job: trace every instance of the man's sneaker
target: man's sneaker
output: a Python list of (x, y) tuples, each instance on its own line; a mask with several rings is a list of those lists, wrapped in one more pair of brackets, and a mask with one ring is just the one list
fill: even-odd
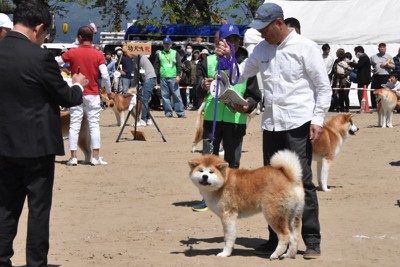
[(275, 250), (278, 244), (277, 242), (267, 241), (267, 242), (262, 244), (256, 248), (254, 249), (253, 253), (257, 255), (268, 255), (268, 256), (272, 254)]
[(153, 123), (151, 119), (147, 119), (146, 122), (147, 126), (149, 126), (153, 125)]
[(145, 127), (147, 125), (145, 121), (144, 120), (140, 120), (137, 124), (137, 127)]
[(180, 114), (176, 116), (178, 116), (178, 118), (186, 118), (186, 115), (184, 114)]
[(202, 200), (202, 202), (200, 204), (192, 206), (192, 210), (198, 212), (208, 211), (208, 208), (204, 200)]
[(102, 165), (106, 165), (109, 164), (105, 161), (104, 161), (102, 157), (99, 157), (99, 159), (92, 158), (90, 163), (91, 163), (92, 166)]
[(319, 244), (308, 244), (304, 253), (303, 256), (304, 259), (313, 259), (317, 258), (321, 255), (320, 246)]
[(78, 162), (77, 158), (70, 158), (66, 163), (66, 165), (71, 166), (77, 166)]

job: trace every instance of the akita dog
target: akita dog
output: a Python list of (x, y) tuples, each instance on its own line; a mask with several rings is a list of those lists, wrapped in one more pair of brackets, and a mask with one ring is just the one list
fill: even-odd
[[(78, 139), (78, 145), (84, 154), (85, 158), (84, 162), (86, 163), (90, 163), (91, 157), (91, 152), (90, 135), (88, 123), (86, 115), (84, 115), (82, 121)], [(70, 121), (70, 113), (66, 111), (61, 111), (60, 114), (61, 120), (62, 136), (64, 137), (68, 137), (69, 135)]]
[(228, 167), (228, 163), (214, 155), (203, 156), (189, 162), (190, 170), (189, 176), (194, 185), (198, 187), (207, 205), (214, 213), (220, 217), (223, 226), (225, 245), (223, 251), (216, 256), (227, 257), (231, 255), (236, 238), (236, 221), (238, 217), (245, 217), (262, 212), (268, 223), (277, 234), (279, 239), (278, 246), (269, 259), (288, 258), (295, 258), (301, 231), (301, 220), (304, 207), (304, 191), (302, 183), (302, 169), (297, 155), (289, 150), (282, 150), (273, 155), (270, 166), (266, 166), (252, 170), (248, 169), (232, 169)]
[[(108, 98), (107, 94), (105, 90), (101, 90), (101, 100), (107, 104), (113, 111), (116, 117), (117, 123), (118, 126), (122, 127), (126, 117), (126, 113), (128, 110), (131, 104), (132, 104), (132, 108), (136, 106), (136, 94), (137, 92), (135, 88), (129, 88), (125, 94), (112, 93), (112, 98)], [(139, 110), (138, 119), (141, 112), (141, 105), (139, 105)], [(135, 108), (134, 111), (136, 111)]]
[(352, 119), (353, 115), (349, 114), (339, 114), (332, 118), (327, 122), (323, 125), (323, 130), (320, 137), (316, 140), (314, 142), (312, 146), (313, 148), (313, 154), (312, 156), (313, 160), (317, 162), (317, 172), (318, 182), (319, 186), (322, 191), (331, 191), (328, 188), (328, 175), (331, 163), (335, 157), (339, 154), (341, 146), (345, 143), (344, 142), (349, 135), (354, 135), (359, 129), (353, 123)]
[(377, 104), (378, 118), (378, 126), (384, 128), (388, 127), (389, 128), (393, 128), (392, 120), (393, 116), (393, 112), (396, 107), (397, 101), (397, 97), (395, 92), (389, 89), (385, 88), (380, 88), (382, 89), (378, 89), (374, 90), (374, 94), (377, 96), (378, 106)]

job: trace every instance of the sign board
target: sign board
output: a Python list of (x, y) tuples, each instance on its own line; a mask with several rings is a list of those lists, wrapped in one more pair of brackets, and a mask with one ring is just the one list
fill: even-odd
[(132, 42), (128, 42), (125, 44), (127, 48), (127, 53), (130, 55), (151, 55), (151, 49), (152, 51), (151, 43), (142, 43)]

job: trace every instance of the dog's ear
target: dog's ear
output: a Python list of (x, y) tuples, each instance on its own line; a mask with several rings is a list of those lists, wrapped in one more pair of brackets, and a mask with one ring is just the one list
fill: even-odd
[(190, 160), (188, 163), (189, 166), (190, 168), (192, 172), (194, 168), (199, 165), (199, 159), (192, 159), (194, 160)]
[(227, 162), (223, 161), (222, 161), (217, 165), (216, 166), (217, 168), (225, 178), (226, 175), (226, 171), (228, 167), (229, 166)]

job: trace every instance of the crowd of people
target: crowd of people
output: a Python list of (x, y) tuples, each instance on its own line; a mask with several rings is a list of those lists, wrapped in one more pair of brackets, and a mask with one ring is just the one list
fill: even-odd
[(378, 46), (378, 52), (370, 57), (365, 52), (363, 46), (356, 46), (354, 49), (354, 54), (357, 60), (353, 59), (352, 53), (341, 48), (336, 50), (336, 60), (330, 54), (330, 48), (329, 44), (322, 45), (322, 54), (327, 72), (333, 89), (333, 97), (331, 106), (331, 110), (342, 112), (349, 112), (350, 104), (349, 96), (351, 84), (355, 83), (358, 89), (357, 94), (360, 108), (362, 104), (363, 94), (363, 88), (371, 88), (370, 92), (371, 106), (372, 110), (376, 110), (377, 106), (376, 98), (373, 93), (373, 89), (386, 88), (396, 91), (399, 96), (397, 84), (400, 73), (400, 48), (399, 54), (393, 57), (386, 52), (386, 43), (380, 43)]
[[(224, 150), (224, 159), (231, 168), (239, 168), (244, 137), (246, 133), (247, 114), (251, 113), (262, 100), (265, 109), (262, 120), (262, 148), (264, 165), (269, 165), (271, 157), (279, 150), (288, 149), (295, 151), (299, 155), (303, 171), (303, 181), (306, 203), (303, 216), (302, 235), (306, 248), (304, 259), (317, 258), (321, 253), (320, 247), (321, 239), (317, 193), (312, 181), (311, 160), (312, 143), (319, 138), (325, 117), (331, 105), (333, 87), (338, 97), (337, 111), (348, 112), (350, 107), (348, 90), (336, 90), (350, 87), (352, 81), (360, 88), (369, 87), (373, 89), (384, 87), (394, 90), (400, 95), (400, 53), (394, 57), (386, 53), (386, 43), (378, 44), (378, 53), (369, 57), (362, 46), (356, 46), (354, 50), (355, 60), (350, 52), (341, 48), (336, 51), (336, 60), (331, 56), (329, 44), (323, 44), (322, 51), (317, 44), (301, 35), (300, 24), (295, 18), (285, 19), (281, 6), (271, 3), (264, 3), (257, 9), (255, 18), (249, 26), (259, 31), (263, 39), (251, 53), (241, 46), (241, 37), (237, 26), (227, 23), (221, 26), (215, 37), (215, 54), (206, 49), (198, 50), (189, 42), (185, 47), (183, 57), (173, 46), (173, 40), (167, 36), (163, 40), (163, 49), (157, 52), (153, 63), (148, 57), (129, 54), (125, 45), (103, 53), (92, 45), (94, 30), (88, 26), (78, 28), (77, 37), (79, 47), (64, 52), (61, 56), (54, 58), (50, 52), (40, 48), (49, 30), (52, 20), (47, 7), (37, 0), (21, 1), (16, 9), (13, 23), (6, 14), (0, 14), (0, 85), (4, 93), (0, 101), (0, 175), (0, 266), (11, 266), (11, 258), (14, 253), (12, 245), (17, 232), (18, 222), (26, 196), (29, 203), (29, 215), (27, 245), (27, 266), (46, 266), (49, 247), (49, 225), (55, 156), (64, 154), (60, 125), (59, 107), (68, 107), (71, 116), (69, 135), (70, 158), (66, 165), (73, 166), (78, 165), (77, 146), (82, 119), (88, 119), (92, 151), (91, 166), (108, 165), (100, 154), (100, 105), (99, 88), (105, 88), (111, 99), (112, 91), (123, 93), (141, 83), (142, 90), (140, 94), (143, 110), (138, 126), (148, 126), (152, 124), (149, 114), (149, 102), (154, 89), (159, 87), (165, 117), (185, 118), (187, 109), (197, 110), (204, 101), (203, 154), (219, 154), (220, 145)], [(218, 102), (210, 90), (221, 72), (229, 74), (230, 67), (237, 63), (240, 71), (231, 87), (247, 101), (246, 105), (228, 105)], [(270, 227), (268, 242), (256, 249), (256, 253), (267, 254), (275, 250), (279, 239)], [(262, 75), (263, 97), (258, 87), (256, 74)], [(377, 104), (371, 90), (371, 105), (374, 110)], [(193, 208), (197, 211), (208, 210), (203, 202), (201, 207)], [(72, 79), (72, 87), (64, 81), (63, 77)], [(358, 98), (361, 104), (363, 90), (358, 90)], [(18, 79), (21, 72), (31, 79)], [(28, 133), (21, 126), (31, 128)]]

